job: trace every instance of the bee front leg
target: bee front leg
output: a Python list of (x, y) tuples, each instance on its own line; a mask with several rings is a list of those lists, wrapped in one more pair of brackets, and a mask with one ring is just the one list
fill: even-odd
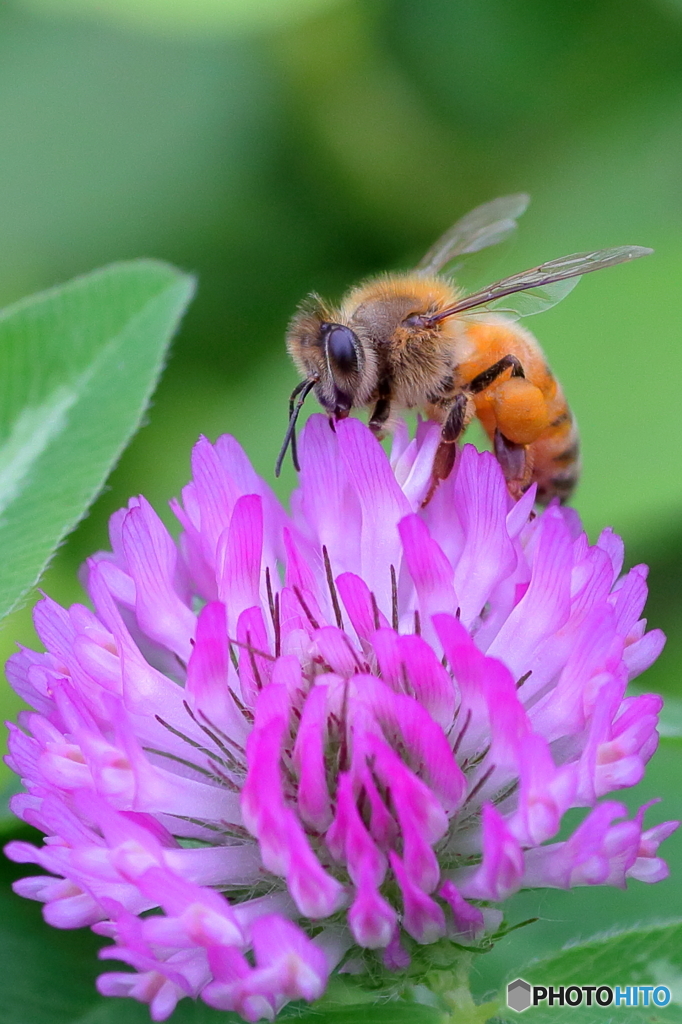
[(391, 403), (392, 399), (391, 382), (386, 378), (380, 378), (375, 394), (378, 396), (368, 424), (371, 431), (376, 436), (378, 440), (382, 440), (386, 435), (386, 427), (391, 415)]
[(371, 431), (376, 436), (378, 440), (383, 440), (385, 433), (385, 426), (390, 417), (391, 411), (391, 402), (389, 397), (381, 397), (376, 403), (368, 424)]
[(449, 409), (441, 434), (441, 439), (434, 457), (431, 482), (426, 496), (422, 503), (422, 507), (426, 507), (431, 500), (441, 480), (445, 480), (451, 473), (456, 460), (457, 448), (456, 443), (473, 416), (474, 412), (473, 402), (470, 396), (465, 392), (459, 392), (455, 397)]

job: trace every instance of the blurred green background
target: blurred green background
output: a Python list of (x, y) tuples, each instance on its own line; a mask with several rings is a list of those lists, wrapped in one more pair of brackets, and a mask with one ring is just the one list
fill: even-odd
[[(199, 291), (174, 348), (148, 419), (89, 516), (58, 554), (42, 585), (60, 601), (79, 599), (75, 570), (88, 552), (106, 545), (106, 517), (135, 493), (144, 492), (161, 510), (188, 478), (190, 450), (199, 433), (234, 432), (268, 479), (285, 429), (287, 398), (296, 378), (282, 345), (286, 322), (301, 297), (312, 288), (334, 299), (362, 274), (409, 266), (462, 212), (497, 195), (526, 189), (534, 200), (513, 243), (489, 254), (464, 281), (471, 287), (565, 253), (626, 243), (655, 246), (655, 257), (588, 277), (561, 306), (530, 321), (566, 390), (581, 426), (585, 469), (575, 502), (592, 536), (611, 524), (626, 538), (629, 563), (651, 563), (649, 619), (669, 632), (669, 647), (643, 683), (672, 695), (682, 689), (682, 401), (680, 283), (682, 279), (682, 0), (325, 0), (8, 0), (0, 5), (0, 296), (2, 304), (112, 260), (144, 255), (164, 258), (199, 274)], [(0, 639), (3, 661), (18, 639), (33, 644), (28, 606), (4, 622)], [(289, 464), (278, 487), (284, 497), (295, 479)], [(14, 713), (13, 697), (2, 692), (2, 710)]]
[[(363, 274), (413, 263), (439, 233), (466, 210), (496, 195), (527, 189), (534, 199), (514, 242), (477, 258), (464, 283), (472, 286), (567, 252), (625, 243), (655, 246), (655, 257), (586, 278), (562, 306), (530, 320), (564, 385), (581, 425), (585, 473), (575, 502), (592, 534), (611, 524), (625, 536), (629, 560), (652, 563), (650, 620), (670, 633), (668, 650), (649, 676), (649, 685), (670, 692), (681, 686), (682, 455), (680, 282), (682, 278), (682, 0), (411, 0), (14, 0), (0, 6), (0, 302), (6, 302), (109, 261), (141, 255), (162, 257), (199, 274), (200, 290), (182, 330), (148, 418), (90, 515), (59, 553), (43, 585), (64, 602), (78, 597), (75, 568), (91, 550), (106, 545), (106, 517), (132, 494), (143, 491), (162, 509), (187, 478), (190, 448), (199, 433), (235, 432), (260, 471), (269, 477), (285, 426), (287, 397), (296, 378), (283, 347), (284, 327), (298, 300), (313, 288), (333, 298)], [(0, 644), (4, 657), (17, 639), (32, 640), (27, 608), (3, 625)], [(288, 465), (279, 492), (289, 492), (294, 476)]]

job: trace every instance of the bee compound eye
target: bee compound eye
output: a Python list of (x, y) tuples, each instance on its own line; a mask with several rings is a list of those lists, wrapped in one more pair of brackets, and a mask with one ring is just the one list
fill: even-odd
[(329, 325), (326, 340), (327, 351), (329, 358), (342, 373), (350, 373), (358, 370), (358, 341), (356, 336), (350, 328), (340, 325)]

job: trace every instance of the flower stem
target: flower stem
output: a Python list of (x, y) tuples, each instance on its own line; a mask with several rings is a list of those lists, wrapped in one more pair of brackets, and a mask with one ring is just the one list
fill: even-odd
[(469, 980), (474, 954), (463, 952), (447, 970), (437, 969), (431, 970), (425, 979), (425, 983), (440, 1000), (445, 1011), (441, 1024), (485, 1024), (500, 1006), (496, 1000), (482, 1004), (476, 1004), (471, 994)]

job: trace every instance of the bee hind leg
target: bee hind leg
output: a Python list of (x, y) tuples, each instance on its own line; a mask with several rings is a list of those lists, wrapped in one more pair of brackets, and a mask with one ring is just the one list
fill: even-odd
[(455, 397), (451, 405), (441, 433), (441, 439), (434, 457), (431, 482), (426, 496), (422, 502), (422, 507), (426, 507), (431, 500), (441, 480), (447, 479), (455, 465), (457, 450), (457, 441), (473, 416), (473, 406), (469, 395), (465, 392), (459, 392)]
[(499, 429), (496, 428), (493, 441), (495, 455), (503, 471), (509, 492), (517, 501), (528, 488), (532, 479), (533, 461), (529, 446), (515, 443), (504, 436)]
[(496, 381), (500, 375), (510, 368), (512, 369), (511, 377), (526, 377), (523, 368), (518, 358), (512, 354), (507, 354), (486, 370), (480, 373), (472, 379), (468, 386), (468, 390), (473, 394), (477, 394), (484, 390)]

